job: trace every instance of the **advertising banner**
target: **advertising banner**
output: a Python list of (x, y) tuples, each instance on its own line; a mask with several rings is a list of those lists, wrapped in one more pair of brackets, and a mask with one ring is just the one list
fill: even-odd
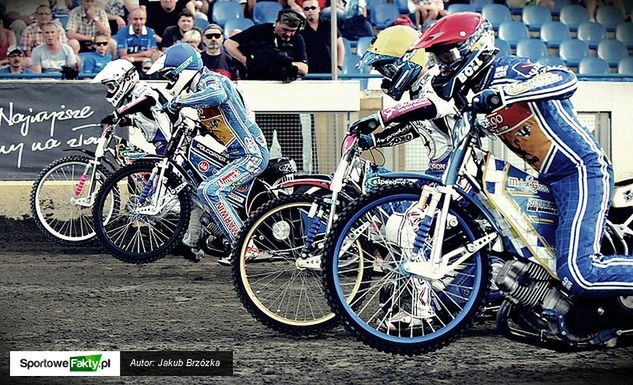
[(5, 181), (34, 180), (42, 169), (52, 161), (77, 152), (69, 152), (64, 150), (81, 148), (94, 150), (100, 133), (99, 123), (113, 108), (105, 99), (105, 89), (102, 85), (90, 83), (86, 81), (62, 82), (42, 82), (17, 81), (13, 82), (0, 82), (0, 180)]

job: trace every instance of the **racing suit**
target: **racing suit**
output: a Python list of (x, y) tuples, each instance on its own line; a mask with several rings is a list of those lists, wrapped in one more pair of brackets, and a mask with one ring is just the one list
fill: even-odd
[[(561, 67), (542, 67), (523, 58), (509, 57), (496, 59), (486, 75), (484, 92), (493, 92), (499, 96), (500, 105), (494, 106), (485, 119), (484, 128), (496, 135), (514, 152), (540, 173), (540, 179), (550, 186), (559, 212), (559, 222), (556, 233), (557, 274), (566, 288), (576, 295), (596, 297), (633, 294), (633, 258), (618, 255), (604, 256), (599, 254), (601, 239), (613, 189), (614, 177), (611, 163), (593, 136), (579, 121), (568, 99), (577, 89), (577, 81), (573, 72)], [(421, 99), (399, 105), (391, 109), (381, 111), (380, 117), (385, 125), (395, 121), (404, 122), (412, 119), (433, 118), (438, 115), (438, 108), (431, 99)]]
[(169, 99), (160, 91), (153, 88), (143, 81), (139, 81), (134, 86), (131, 91), (123, 100), (123, 104), (119, 107), (110, 115), (106, 117), (102, 123), (112, 123), (113, 119), (126, 118), (130, 126), (139, 128), (143, 133), (144, 138), (155, 146), (155, 150), (158, 155), (162, 155), (166, 149), (166, 145), (170, 137), (172, 121), (167, 113), (162, 110), (162, 105)]
[(215, 174), (202, 182), (198, 188), (197, 195), (199, 200), (206, 203), (214, 220), (218, 224), (230, 242), (234, 239), (242, 225), (242, 221), (237, 212), (228, 199), (229, 193), (238, 187), (251, 181), (267, 167), (269, 155), (263, 133), (256, 123), (251, 119), (239, 93), (231, 81), (223, 75), (209, 71), (205, 67), (192, 81), (189, 94), (185, 96), (177, 96), (167, 104), (170, 110), (191, 107), (197, 110), (201, 125), (213, 138), (226, 148), (229, 162)]

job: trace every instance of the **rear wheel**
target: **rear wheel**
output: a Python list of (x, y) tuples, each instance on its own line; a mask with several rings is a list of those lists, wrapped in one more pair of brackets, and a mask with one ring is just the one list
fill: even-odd
[[(105, 248), (113, 254), (116, 258), (128, 263), (148, 263), (163, 257), (180, 242), (187, 228), (190, 216), (192, 203), (187, 188), (180, 188), (180, 178), (168, 171), (163, 191), (157, 192), (152, 188), (147, 198), (140, 198), (148, 178), (151, 175), (155, 162), (139, 161), (120, 169), (107, 179), (98, 194), (94, 206), (93, 217), (103, 219), (95, 222), (96, 233)], [(104, 215), (104, 208), (111, 199), (121, 202), (119, 207), (108, 217)], [(147, 209), (157, 208), (157, 213), (147, 213)]]
[[(94, 240), (95, 234), (92, 216), (92, 204), (99, 188), (111, 172), (102, 165), (95, 166), (90, 163), (94, 158), (75, 155), (60, 159), (50, 164), (41, 171), (32, 188), (30, 199), (31, 212), (38, 228), (50, 239), (64, 245), (84, 245)], [(113, 209), (114, 201), (110, 201), (104, 213), (106, 218), (110, 215)], [(94, 170), (94, 180), (90, 179)]]

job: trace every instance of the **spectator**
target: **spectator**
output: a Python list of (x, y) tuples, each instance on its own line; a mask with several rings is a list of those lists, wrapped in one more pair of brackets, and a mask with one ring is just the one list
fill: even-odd
[(157, 47), (156, 36), (154, 30), (146, 26), (146, 11), (139, 7), (132, 10), (128, 16), (129, 26), (118, 31), (116, 38), (120, 58), (129, 60), (139, 69), (144, 58), (150, 57)]
[(139, 5), (146, 8), (147, 22), (147, 26), (152, 28), (156, 34), (156, 41), (162, 48), (162, 41), (164, 32), (167, 27), (177, 25), (180, 13), (185, 9), (189, 10), (192, 15), (195, 13), (195, 0), (160, 0), (159, 2), (155, 0), (139, 0)]
[(619, 9), (626, 18), (627, 16), (626, 10), (624, 6), (623, 0), (583, 0), (586, 7), (589, 18), (591, 22), (595, 22), (596, 10), (598, 6), (603, 5), (610, 5), (615, 7)]
[(177, 25), (170, 26), (166, 28), (162, 36), (162, 40), (161, 47), (163, 51), (174, 44), (182, 40), (184, 33), (193, 29), (194, 27), (194, 18), (193, 13), (186, 9), (181, 12), (180, 13), (177, 21)]
[(299, 75), (303, 76), (308, 73), (307, 57), (304, 40), (297, 32), (305, 26), (305, 18), (302, 14), (290, 9), (279, 11), (276, 23), (265, 23), (253, 26), (232, 37), (225, 41), (224, 46), (229, 54), (243, 65), (247, 72), (249, 79), (264, 80), (277, 80), (292, 81)]
[[(30, 24), (24, 31), (20, 43), (21, 48), (25, 51), (26, 56), (30, 57), (33, 49), (44, 42), (44, 38), (42, 30), (42, 26), (52, 21), (52, 12), (49, 6), (45, 5), (41, 5), (37, 7), (35, 15), (35, 23)], [(60, 31), (59, 37), (61, 43), (67, 44), (68, 42), (65, 31), (61, 25), (57, 25)]]
[(349, 40), (357, 40), (361, 37), (369, 36), (373, 36), (373, 28), (367, 19), (366, 0), (337, 0), (337, 20), (340, 20), (339, 27), (343, 36), (344, 37)]
[(95, 74), (99, 73), (106, 65), (108, 63), (113, 60), (112, 56), (108, 51), (109, 37), (104, 35), (97, 35), (94, 42), (95, 48), (95, 52), (93, 52), (87, 57), (82, 65), (82, 72), (90, 73)]
[(9, 47), (8, 54), (8, 66), (0, 69), (0, 74), (28, 74), (33, 72), (24, 66), (25, 52), (18, 47)]
[[(297, 75), (304, 75), (308, 73), (307, 57), (304, 40), (298, 32), (305, 26), (305, 18), (303, 14), (291, 9), (286, 9), (279, 12), (275, 24), (267, 23), (255, 25), (232, 37), (225, 41), (224, 46), (229, 54), (241, 63), (246, 69), (248, 79), (265, 80), (281, 80), (287, 82), (296, 79)], [(292, 157), (300, 170), (303, 170), (303, 144), (299, 138), (302, 131), (302, 126), (299, 114), (256, 114), (256, 120), (262, 129), (269, 145), (273, 145), (274, 132), (277, 132), (277, 139), (284, 155)]]
[(420, 1), (416, 8), (415, 15), (415, 19), (416, 25), (419, 30), (422, 30), (424, 24), (427, 24), (436, 20), (448, 14), (444, 7), (444, 2), (448, 2), (448, 0), (424, 0)]
[(202, 39), (200, 31), (196, 29), (192, 29), (184, 33), (181, 42), (189, 44), (195, 49), (199, 52), (201, 51), (201, 41)]
[(112, 35), (116, 35), (119, 29), (123, 28), (127, 25), (125, 21), (127, 11), (126, 6), (132, 6), (129, 0), (100, 0), (98, 7), (106, 12), (110, 29), (112, 33)]
[(9, 47), (17, 45), (15, 33), (8, 29), (4, 28), (4, 23), (3, 18), (0, 17), (0, 65), (7, 65), (8, 61), (7, 55)]
[(155, 50), (149, 58), (143, 59), (141, 71), (139, 72), (141, 79), (146, 80), (164, 80), (158, 72), (153, 73), (148, 75), (147, 73), (154, 63), (159, 58), (164, 54), (161, 50)]
[[(94, 51), (93, 43), (98, 33), (99, 34), (110, 36), (111, 32), (109, 25), (107, 16), (104, 10), (100, 9), (95, 6), (95, 0), (81, 0), (81, 5), (71, 10), (66, 28), (69, 41), (69, 45), (73, 48), (75, 52), (87, 52)], [(114, 43), (111, 43), (110, 52), (114, 53)]]
[(57, 23), (49, 22), (42, 27), (42, 31), (44, 35), (44, 43), (32, 50), (31, 68), (35, 73), (60, 72), (63, 65), (77, 67), (77, 60), (72, 48), (68, 45), (60, 42), (59, 35), (60, 32)]
[(69, 13), (69, 10), (73, 8), (73, 0), (50, 0), (48, 1), (52, 14), (53, 18), (67, 17)]
[[(293, 9), (299, 12), (303, 12), (303, 9), (305, 0), (288, 0), (288, 6)], [(327, 7), (329, 3), (329, 1), (325, 0), (318, 0), (318, 5), (321, 10)]]
[[(303, 6), (302, 10), (305, 14), (307, 19), (307, 26), (300, 33), (304, 40), (306, 48), (308, 61), (311, 73), (331, 73), (331, 50), (330, 35), (331, 23), (320, 19), (320, 8), (318, 0), (303, 0)], [(343, 68), (345, 50), (342, 38), (338, 35), (336, 42), (337, 48), (337, 67), (340, 72)]]
[(221, 27), (215, 24), (210, 24), (204, 31), (203, 35), (204, 49), (201, 54), (202, 60), (205, 67), (210, 70), (224, 75), (232, 80), (238, 80), (239, 78), (238, 70), (232, 57), (222, 50), (224, 39), (223, 31)]

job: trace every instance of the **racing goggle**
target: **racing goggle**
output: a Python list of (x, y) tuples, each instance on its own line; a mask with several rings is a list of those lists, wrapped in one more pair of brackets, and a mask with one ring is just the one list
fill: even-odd
[(440, 52), (429, 52), (429, 62), (433, 65), (439, 64), (440, 65), (448, 65), (452, 64), (458, 60), (462, 59), (462, 55), (456, 47)]

